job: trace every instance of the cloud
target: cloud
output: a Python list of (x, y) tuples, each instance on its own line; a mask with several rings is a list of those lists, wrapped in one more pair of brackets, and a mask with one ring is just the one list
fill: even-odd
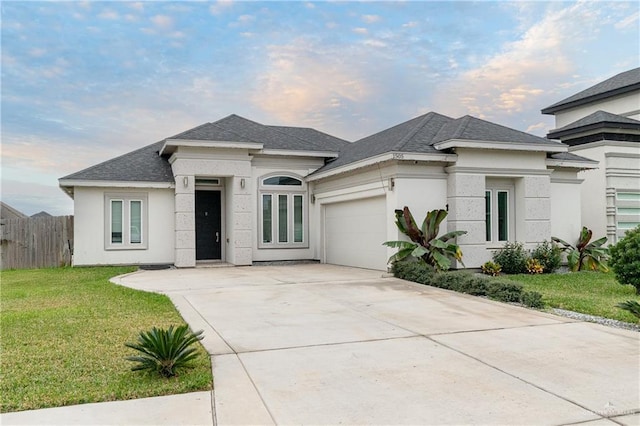
[(150, 19), (153, 24), (158, 28), (163, 30), (167, 30), (172, 28), (173, 26), (173, 18), (169, 16), (165, 15), (156, 15), (150, 18)]
[(265, 70), (258, 78), (260, 90), (250, 99), (254, 105), (281, 121), (288, 123), (326, 124), (326, 113), (347, 103), (362, 103), (371, 95), (371, 89), (368, 85), (360, 69), (343, 60), (330, 48), (323, 48), (301, 37), (288, 45), (273, 45), (268, 47), (268, 61), (265, 65)]
[(115, 20), (119, 19), (119, 17), (118, 13), (114, 11), (109, 9), (104, 9), (98, 16), (99, 18), (104, 19), (111, 20)]
[(356, 27), (358, 28), (353, 28), (352, 31), (353, 32), (357, 34), (361, 34), (363, 35), (368, 34), (368, 30), (366, 28), (360, 27)]
[(618, 29), (624, 29), (632, 27), (637, 30), (638, 26), (638, 22), (640, 18), (640, 11), (636, 11), (636, 12), (623, 19), (615, 24), (615, 28)]
[(361, 18), (363, 22), (370, 24), (379, 22), (381, 21), (381, 17), (377, 15), (363, 15)]
[(42, 48), (33, 48), (29, 50), (28, 54), (33, 57), (40, 57), (44, 56), (47, 52), (47, 50)]
[(233, 6), (234, 2), (230, 0), (219, 0), (214, 4), (209, 7), (209, 10), (212, 15), (220, 15)]
[(457, 78), (443, 84), (436, 94), (436, 103), (443, 106), (444, 112), (452, 115), (473, 114), (483, 118), (491, 119), (505, 114), (509, 115), (531, 109), (533, 104), (537, 112), (544, 103), (541, 99), (542, 94), (547, 94), (555, 82), (565, 82), (577, 66), (574, 57), (581, 53), (581, 46), (589, 41), (591, 37), (586, 29), (598, 26), (600, 18), (600, 12), (596, 4), (584, 2), (580, 2), (558, 10), (551, 8), (542, 19), (525, 29), (520, 39), (505, 44), (499, 52), (482, 60), (479, 66), (459, 74)]
[(405, 28), (413, 28), (418, 26), (418, 22), (414, 21), (412, 21), (402, 24), (402, 27)]
[(144, 10), (144, 6), (143, 2), (137, 1), (139, 2), (127, 3), (128, 8), (129, 7), (137, 11), (141, 12)]

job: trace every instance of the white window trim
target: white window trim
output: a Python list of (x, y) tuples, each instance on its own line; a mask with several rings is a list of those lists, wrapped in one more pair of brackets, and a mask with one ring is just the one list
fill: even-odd
[[(148, 248), (148, 196), (144, 193), (105, 193), (104, 198), (105, 211), (104, 218), (104, 246), (105, 250), (144, 250)], [(112, 242), (112, 201), (122, 201), (122, 243), (116, 243)], [(141, 210), (140, 215), (140, 243), (131, 243), (131, 203), (139, 201)]]
[[(496, 184), (487, 183), (485, 190), (485, 198), (486, 192), (490, 192), (490, 225), (491, 239), (486, 241), (487, 245), (492, 248), (500, 248), (504, 243), (516, 241), (515, 232), (515, 210), (514, 185)], [(507, 193), (507, 238), (503, 240), (499, 240), (499, 225), (498, 202), (498, 193)], [(485, 231), (486, 229), (486, 214), (485, 216)], [(485, 240), (486, 238), (486, 230), (485, 232)]]
[[(294, 174), (293, 173), (273, 173), (259, 177), (258, 206), (258, 249), (309, 248), (308, 231), (308, 205), (307, 186), (302, 177)], [(279, 195), (287, 195), (287, 242), (280, 242), (279, 223)], [(294, 242), (295, 234), (295, 225), (294, 200), (295, 196), (302, 196), (302, 242)], [(264, 232), (263, 228), (264, 220), (264, 202), (263, 200), (265, 195), (271, 195), (271, 242), (264, 242)], [(301, 181), (301, 185), (265, 185), (264, 180), (276, 176), (284, 176), (293, 178)]]

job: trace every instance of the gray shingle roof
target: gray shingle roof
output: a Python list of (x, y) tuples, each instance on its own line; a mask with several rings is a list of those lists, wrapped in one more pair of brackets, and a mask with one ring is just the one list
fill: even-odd
[(450, 122), (440, 130), (434, 139), (434, 143), (443, 142), (447, 140), (458, 139), (482, 142), (501, 142), (531, 144), (558, 145), (558, 143), (520, 131), (494, 123), (467, 115)]
[(541, 110), (542, 114), (554, 114), (555, 112), (596, 101), (605, 98), (621, 94), (640, 89), (640, 67), (616, 75), (608, 79)]
[[(297, 150), (338, 152), (342, 147), (349, 145), (349, 142), (309, 128), (302, 128), (279, 126), (266, 126), (235, 115), (231, 115), (213, 123), (207, 123), (181, 133), (167, 139), (199, 140), (256, 143), (263, 143), (265, 149)], [(166, 141), (161, 141), (150, 145), (61, 178), (61, 180), (70, 180), (144, 182), (164, 182), (173, 183), (174, 179), (171, 167), (166, 158), (161, 157), (158, 153)]]
[(596, 164), (599, 162), (568, 152), (562, 152), (558, 153), (553, 153), (547, 156), (550, 158), (563, 161), (572, 162), (591, 163)]
[(442, 152), (432, 147), (436, 143), (454, 139), (459, 139), (478, 142), (480, 145), (484, 142), (498, 142), (554, 145), (560, 145), (560, 143), (466, 115), (466, 116), (456, 119), (432, 112), (425, 114), (365, 138), (359, 140), (342, 150), (338, 158), (328, 163), (316, 173), (332, 169), (389, 152), (432, 153)]
[(234, 114), (212, 123), (207, 123), (167, 139), (182, 139), (216, 141), (225, 141), (253, 143), (262, 143), (265, 149), (316, 151), (337, 151), (348, 142), (312, 129), (278, 126), (267, 126)]
[(158, 153), (165, 141), (160, 141), (123, 155), (61, 178), (60, 180), (81, 180), (141, 182), (174, 182), (173, 174), (169, 163), (166, 158), (160, 157)]
[(600, 110), (560, 128), (552, 130), (548, 133), (547, 138), (557, 139), (578, 132), (599, 129), (613, 128), (618, 129), (631, 129), (640, 130), (640, 121), (619, 115)]

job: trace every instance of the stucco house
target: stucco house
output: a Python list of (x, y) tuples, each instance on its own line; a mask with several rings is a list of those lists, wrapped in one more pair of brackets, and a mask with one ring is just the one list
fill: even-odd
[(558, 139), (569, 146), (569, 152), (600, 162), (598, 168), (579, 174), (584, 180), (582, 187), (582, 224), (594, 231), (594, 237), (608, 236), (608, 243), (615, 243), (628, 230), (640, 225), (640, 67), (616, 75), (541, 110), (543, 114), (551, 114), (555, 116), (556, 129), (549, 132), (547, 138)]
[(553, 235), (572, 240), (580, 230), (580, 170), (595, 168), (597, 163), (569, 152), (569, 145), (532, 135), (469, 116), (456, 119), (430, 112), (352, 143), (309, 128), (265, 125), (234, 115), (192, 129), (60, 179), (60, 187), (74, 199), (75, 229), (74, 265), (171, 263), (178, 267), (192, 267), (204, 262), (224, 262), (235, 265), (247, 265), (262, 261), (313, 259), (328, 263), (384, 270), (393, 250), (382, 246), (382, 242), (401, 238), (394, 224), (394, 210), (406, 205), (421, 219), (428, 210), (447, 207), (449, 213), (445, 229), (469, 232), (458, 239), (467, 267), (478, 267), (507, 241), (520, 241), (531, 247)]

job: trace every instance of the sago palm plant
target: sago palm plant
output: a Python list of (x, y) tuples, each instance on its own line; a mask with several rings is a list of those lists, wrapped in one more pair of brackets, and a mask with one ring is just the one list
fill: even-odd
[(178, 368), (189, 366), (189, 362), (197, 357), (197, 349), (190, 346), (203, 339), (202, 330), (194, 333), (190, 332), (187, 325), (175, 327), (171, 325), (168, 329), (159, 329), (154, 327), (149, 331), (140, 331), (137, 343), (125, 343), (125, 346), (140, 351), (141, 355), (126, 357), (128, 361), (138, 362), (131, 371), (146, 370), (156, 371), (163, 377), (174, 377)]

